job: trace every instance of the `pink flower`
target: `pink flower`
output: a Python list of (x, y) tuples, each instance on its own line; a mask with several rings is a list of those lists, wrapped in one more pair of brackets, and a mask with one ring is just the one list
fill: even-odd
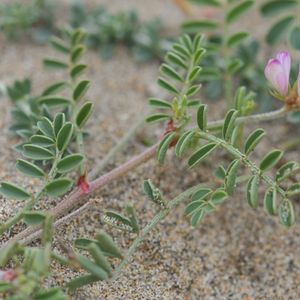
[(271, 85), (281, 96), (285, 96), (288, 94), (289, 86), (289, 79), (291, 64), (291, 58), (288, 52), (282, 51), (277, 54), (276, 57), (269, 60), (266, 67), (265, 68), (265, 76)]
[(297, 86), (298, 98), (300, 98), (300, 68), (299, 66), (299, 70), (297, 82)]

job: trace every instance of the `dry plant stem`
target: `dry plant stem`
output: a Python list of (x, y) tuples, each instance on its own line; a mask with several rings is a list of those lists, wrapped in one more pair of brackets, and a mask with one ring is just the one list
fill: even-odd
[[(127, 162), (95, 180), (90, 183), (90, 191), (88, 194), (84, 195), (77, 189), (74, 191), (64, 199), (55, 207), (48, 212), (53, 215), (54, 219), (58, 219), (59, 218), (81, 203), (83, 196), (88, 196), (96, 190), (103, 187), (107, 184), (120, 177), (144, 163), (153, 157), (159, 144), (157, 144), (146, 150), (139, 155), (133, 158)], [(236, 123), (244, 122), (255, 122), (271, 120), (276, 119), (282, 117), (286, 114), (286, 110), (284, 107), (280, 109), (272, 112), (260, 114), (252, 115), (244, 117), (237, 118)], [(8, 241), (20, 241), (20, 243), (27, 244), (36, 238), (37, 238), (41, 235), (36, 233), (40, 228), (28, 228), (18, 234)], [(208, 123), (208, 129), (214, 129), (219, 127), (223, 125), (224, 120), (219, 120)], [(34, 238), (30, 237), (34, 233)]]
[[(140, 154), (122, 165), (116, 168), (95, 180), (90, 183), (90, 190), (88, 194), (84, 194), (78, 189), (77, 189), (55, 207), (47, 212), (52, 215), (54, 219), (57, 219), (81, 203), (83, 197), (91, 194), (95, 191), (103, 187), (107, 184), (121, 177), (131, 170), (146, 162), (155, 155), (157, 148), (159, 144), (156, 144)], [(22, 244), (27, 244), (41, 235), (36, 233), (36, 232), (40, 230), (40, 227), (36, 227), (32, 228), (28, 228), (16, 235), (8, 241), (18, 241)], [(30, 237), (34, 234), (34, 238)]]
[[(83, 213), (90, 209), (94, 204), (94, 202), (93, 201), (89, 201), (79, 208), (71, 213), (57, 220), (53, 225), (54, 228), (56, 228), (67, 223), (73, 219), (79, 216)], [(42, 229), (38, 228), (40, 229), (38, 229), (23, 240), (20, 241), (21, 244), (24, 240), (24, 244), (27, 244), (33, 241), (38, 238), (42, 235)]]

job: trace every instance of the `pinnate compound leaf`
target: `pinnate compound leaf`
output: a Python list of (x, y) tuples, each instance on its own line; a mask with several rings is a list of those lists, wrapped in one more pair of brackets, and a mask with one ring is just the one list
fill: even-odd
[(83, 128), (86, 123), (90, 117), (92, 113), (94, 105), (90, 102), (85, 102), (87, 103), (84, 103), (77, 114), (76, 119), (76, 124), (79, 128)]
[(45, 190), (48, 195), (53, 197), (57, 197), (61, 196), (66, 193), (71, 189), (73, 184), (72, 180), (71, 180), (67, 178), (57, 178), (59, 179), (54, 179), (53, 181), (49, 183), (45, 186)]
[(84, 156), (80, 154), (72, 154), (65, 157), (61, 160), (59, 161), (57, 165), (57, 169), (59, 173), (66, 173), (71, 171), (80, 165), (84, 159)]
[(250, 178), (247, 184), (246, 194), (247, 198), (247, 201), (250, 207), (255, 208), (257, 207), (258, 201), (258, 193), (259, 177), (256, 175)]
[(244, 150), (245, 154), (248, 155), (250, 154), (262, 139), (266, 134), (264, 130), (259, 128), (260, 129), (256, 129), (255, 131), (250, 134), (245, 143)]
[(8, 182), (0, 182), (0, 193), (6, 197), (10, 199), (22, 200), (26, 200), (32, 197), (31, 196), (31, 195), (25, 191), (25, 190), (18, 186)]
[(16, 166), (17, 170), (26, 175), (32, 177), (39, 178), (43, 178), (45, 175), (44, 171), (42, 169), (35, 165), (34, 164), (22, 159), (18, 159), (17, 162)]
[(276, 215), (277, 213), (277, 192), (275, 188), (269, 188), (266, 192), (264, 198), (264, 207), (267, 212), (271, 215)]
[(265, 155), (265, 156), (262, 160), (260, 164), (260, 170), (262, 171), (266, 171), (270, 169), (279, 162), (283, 155), (283, 151), (279, 150), (273, 150)]
[(196, 151), (194, 153), (190, 158), (188, 162), (189, 167), (193, 167), (205, 158), (210, 154), (211, 154), (213, 150), (215, 150), (218, 145), (219, 144), (213, 143), (208, 143)]

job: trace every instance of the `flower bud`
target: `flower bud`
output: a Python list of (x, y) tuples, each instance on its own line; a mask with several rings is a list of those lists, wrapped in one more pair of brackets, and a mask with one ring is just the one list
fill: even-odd
[(276, 57), (269, 60), (266, 67), (265, 68), (265, 76), (277, 94), (282, 97), (287, 96), (287, 95), (289, 91), (289, 79), (291, 64), (291, 58), (288, 52), (282, 51), (277, 54)]

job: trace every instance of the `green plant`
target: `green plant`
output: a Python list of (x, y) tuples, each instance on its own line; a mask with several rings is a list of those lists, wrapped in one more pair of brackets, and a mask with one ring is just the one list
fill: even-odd
[[(80, 105), (79, 101), (83, 99), (90, 81), (77, 79), (86, 66), (78, 61), (85, 50), (82, 44), (84, 33), (79, 30), (72, 31), (66, 30), (64, 39), (52, 39), (51, 43), (66, 59), (46, 59), (44, 62), (47, 67), (68, 71), (69, 77), (67, 81), (56, 83), (45, 89), (42, 95), (33, 98), (40, 112), (36, 125), (32, 127), (21, 152), (26, 159), (19, 159), (16, 166), (19, 171), (27, 176), (40, 178), (42, 188), (34, 194), (29, 190), (11, 183), (1, 182), (0, 191), (5, 197), (27, 201), (23, 209), (0, 226), (2, 234), (22, 219), (28, 227), (11, 238), (2, 247), (0, 253), (0, 266), (5, 269), (1, 275), (1, 290), (8, 299), (53, 299), (67, 299), (63, 292), (73, 290), (96, 281), (116, 278), (147, 234), (179, 204), (189, 199), (185, 212), (194, 226), (198, 225), (206, 215), (216, 210), (226, 199), (234, 194), (237, 185), (247, 181), (245, 198), (251, 208), (260, 208), (258, 188), (260, 184), (265, 187), (264, 208), (268, 214), (277, 216), (282, 224), (290, 228), (295, 222), (295, 216), (292, 198), (300, 192), (299, 182), (290, 183), (289, 178), (300, 169), (299, 164), (292, 161), (286, 163), (276, 170), (275, 177), (270, 173), (281, 159), (284, 153), (277, 149), (269, 151), (259, 161), (251, 155), (266, 134), (263, 129), (257, 128), (245, 139), (240, 135), (242, 127), (249, 123), (254, 124), (258, 122), (276, 119), (286, 115), (290, 111), (299, 111), (299, 90), (296, 83), (286, 89), (289, 82), (289, 69), (280, 75), (285, 77), (278, 85), (272, 76), (277, 72), (266, 72), (273, 94), (284, 102), (284, 106), (276, 111), (254, 115), (249, 112), (252, 106), (254, 95), (243, 87), (237, 89), (234, 101), (234, 108), (227, 111), (224, 119), (208, 122), (207, 106), (199, 101), (196, 96), (201, 87), (201, 64), (206, 51), (203, 45), (207, 45), (201, 36), (197, 35), (192, 39), (187, 35), (182, 36), (173, 46), (166, 56), (166, 62), (161, 65), (158, 83), (168, 94), (163, 98), (151, 98), (148, 103), (158, 111), (146, 118), (149, 123), (162, 121), (166, 124), (159, 142), (132, 159), (88, 183), (84, 164), (83, 135), (82, 129), (92, 110), (92, 104), (88, 102)], [(209, 161), (209, 157), (220, 148), (227, 153), (224, 167), (220, 164), (216, 170), (216, 183), (201, 183), (188, 189), (170, 201), (149, 179), (144, 182), (144, 191), (158, 212), (144, 228), (140, 227), (139, 216), (131, 205), (126, 206), (126, 214), (107, 210), (103, 215), (103, 221), (120, 231), (125, 231), (137, 236), (125, 256), (109, 235), (101, 231), (93, 238), (80, 238), (75, 240), (73, 246), (68, 246), (57, 236), (60, 252), (53, 250), (53, 229), (75, 217), (90, 206), (89, 202), (70, 213), (81, 203), (82, 197), (90, 195), (110, 182), (132, 170), (156, 155), (159, 163), (163, 165), (168, 150), (173, 147), (178, 157), (188, 156), (188, 167), (195, 167), (203, 161)], [(52, 260), (72, 269), (80, 270), (81, 274), (61, 287), (47, 290), (44, 284), (44, 279), (51, 275), (51, 264)], [(8, 88), (8, 92), (16, 103), (29, 100), (30, 83), (26, 80)], [(76, 177), (77, 185), (68, 196), (63, 199), (52, 209), (42, 211), (34, 209), (35, 204), (46, 197), (58, 198), (70, 190)], [(280, 53), (268, 63), (267, 68), (281, 68), (275, 59), (289, 59), (288, 53)], [(33, 247), (25, 246), (39, 236), (42, 236), (42, 245)], [(116, 267), (112, 266), (110, 257), (121, 259)], [(28, 117), (33, 122), (37, 118), (29, 113)], [(64, 88), (64, 97), (57, 95)], [(53, 108), (63, 111), (53, 114)], [(81, 252), (88, 252), (88, 257)], [(49, 116), (44, 115), (45, 110)], [(19, 130), (14, 131), (20, 135)], [(284, 60), (279, 63), (284, 65)]]
[(40, 43), (44, 42), (49, 38), (52, 33), (54, 29), (54, 15), (52, 6), (48, 0), (31, 0), (29, 3), (25, 4), (18, 0), (11, 3), (4, 4), (0, 4), (0, 29), (8, 38), (15, 39), (22, 37), (25, 35), (30, 36), (34, 40)]
[(83, 27), (87, 33), (87, 45), (92, 48), (99, 49), (100, 53), (103, 58), (110, 58), (113, 54), (113, 48), (118, 44), (122, 44), (126, 46), (134, 57), (138, 60), (144, 61), (153, 58), (160, 58), (165, 49), (163, 48), (167, 47), (167, 42), (162, 40), (160, 36), (161, 24), (160, 20), (156, 19), (147, 22), (143, 22), (140, 20), (136, 11), (132, 10), (111, 14), (103, 7), (97, 7), (92, 10), (88, 10), (81, 2), (74, 2), (70, 9), (70, 25), (76, 28)]
[(276, 18), (276, 20), (268, 31), (266, 37), (266, 41), (270, 46), (274, 46), (280, 42), (284, 39), (288, 40), (291, 47), (297, 50), (300, 50), (299, 36), (300, 32), (300, 25), (297, 19), (298, 11), (300, 6), (298, 1), (294, 0), (267, 0), (261, 5), (260, 9), (262, 16), (267, 18), (270, 17)]

